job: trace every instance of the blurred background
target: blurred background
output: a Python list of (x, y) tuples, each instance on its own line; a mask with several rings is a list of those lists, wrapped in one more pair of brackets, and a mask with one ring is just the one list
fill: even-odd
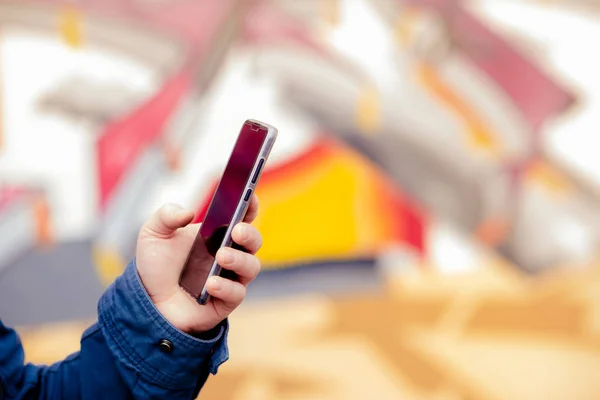
[(597, 399), (600, 391), (600, 155), (600, 59), (595, 54), (600, 35), (600, 2), (589, 0), (247, 0), (0, 0), (0, 317), (21, 332), (29, 362), (51, 363), (78, 349), (81, 332), (95, 320), (98, 297), (132, 259), (138, 228), (159, 205), (170, 201), (203, 212), (244, 120), (251, 117), (276, 126), (281, 132), (258, 189), (262, 209), (255, 224), (264, 234), (263, 272), (250, 288), (248, 301), (231, 317), (230, 359), (203, 389), (199, 399)]

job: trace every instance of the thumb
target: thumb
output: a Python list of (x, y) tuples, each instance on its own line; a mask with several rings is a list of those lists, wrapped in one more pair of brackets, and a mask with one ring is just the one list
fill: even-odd
[(193, 212), (185, 209), (178, 205), (174, 204), (165, 204), (155, 212), (152, 216), (144, 225), (142, 229), (150, 235), (159, 237), (172, 235), (177, 229), (188, 225), (193, 220), (194, 216)]

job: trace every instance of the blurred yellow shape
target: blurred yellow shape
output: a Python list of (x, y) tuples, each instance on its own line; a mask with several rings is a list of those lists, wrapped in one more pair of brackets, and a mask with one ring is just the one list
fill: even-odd
[(458, 94), (453, 91), (451, 87), (444, 82), (434, 66), (422, 63), (417, 66), (417, 74), (419, 79), (425, 87), (454, 112), (466, 126), (469, 143), (475, 148), (489, 152), (493, 155), (497, 155), (501, 151), (500, 146), (491, 130), (481, 118), (476, 111), (460, 98)]
[(40, 364), (51, 364), (58, 361), (79, 350), (80, 350), (80, 342), (82, 333), (90, 326), (93, 321), (76, 321), (72, 322), (63, 322), (17, 327), (17, 329), (20, 334), (26, 357), (25, 361)]
[(81, 47), (83, 42), (83, 19), (80, 11), (73, 6), (64, 6), (59, 13), (59, 30), (62, 40), (69, 46), (75, 48)]
[[(304, 179), (293, 181), (286, 190), (275, 187), (258, 191), (258, 195), (261, 200), (261, 212), (256, 221), (256, 225), (266, 239), (264, 246), (259, 255), (263, 262), (277, 264), (313, 258), (326, 259), (343, 257), (351, 254), (356, 247), (357, 223), (355, 212), (355, 203), (356, 193), (361, 183), (352, 171), (339, 160), (332, 160), (317, 171), (307, 171)], [(362, 185), (366, 183), (363, 176)]]
[(361, 132), (366, 133), (374, 133), (379, 129), (381, 122), (381, 101), (379, 91), (372, 85), (367, 85), (361, 92), (357, 101), (356, 116), (356, 123)]
[(104, 247), (93, 247), (92, 254), (93, 262), (96, 269), (96, 272), (102, 284), (108, 286), (120, 275), (124, 272), (126, 265), (125, 260), (117, 249)]
[(565, 193), (572, 190), (572, 185), (567, 178), (554, 167), (546, 162), (539, 160), (529, 166), (526, 172), (526, 180), (539, 184), (552, 193), (559, 194)]
[(262, 262), (270, 266), (285, 267), (286, 265), (326, 260), (347, 259), (371, 254), (391, 236), (390, 221), (384, 216), (386, 204), (376, 172), (358, 156), (348, 150), (316, 155), (317, 159), (286, 170), (277, 177), (264, 179), (257, 191), (261, 206), (261, 211), (254, 224), (263, 233), (264, 245), (258, 255)]
[(417, 9), (410, 7), (406, 7), (408, 8), (403, 9), (400, 14), (394, 27), (394, 37), (398, 44), (402, 46), (406, 46), (410, 45), (413, 39), (413, 34), (415, 27), (421, 16), (421, 12)]

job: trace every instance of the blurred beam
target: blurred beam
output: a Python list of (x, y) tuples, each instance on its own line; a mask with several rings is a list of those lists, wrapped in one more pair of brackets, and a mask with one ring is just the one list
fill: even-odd
[(235, 0), (231, 2), (229, 11), (222, 17), (222, 22), (215, 30), (213, 37), (210, 41), (205, 52), (200, 58), (202, 58), (196, 66), (195, 77), (195, 89), (200, 93), (206, 91), (213, 80), (217, 75), (226, 58), (227, 55), (232, 46), (238, 38), (240, 31), (244, 22), (245, 16), (248, 10), (248, 5), (246, 1)]
[(538, 5), (552, 7), (560, 6), (570, 10), (581, 12), (585, 12), (596, 15), (600, 14), (600, 0), (528, 0), (528, 2)]

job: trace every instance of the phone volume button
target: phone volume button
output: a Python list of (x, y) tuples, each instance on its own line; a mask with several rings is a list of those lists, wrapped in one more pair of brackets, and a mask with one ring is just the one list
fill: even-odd
[(252, 193), (252, 189), (248, 189), (246, 192), (244, 199), (245, 203), (246, 202), (249, 200)]
[(264, 163), (264, 158), (261, 158), (259, 161), (258, 165), (254, 174), (251, 181), (254, 185), (255, 184), (257, 180)]

